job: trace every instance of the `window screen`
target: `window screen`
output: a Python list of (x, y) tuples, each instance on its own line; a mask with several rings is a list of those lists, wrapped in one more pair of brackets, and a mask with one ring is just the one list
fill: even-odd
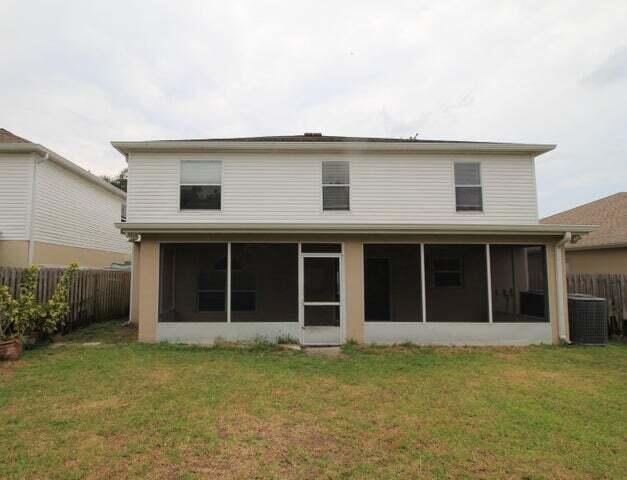
[(257, 243), (253, 244), (233, 243), (231, 247), (231, 322), (298, 322), (298, 245), (290, 243)]
[(489, 322), (487, 263), (486, 258), (486, 248), (484, 244), (448, 245), (428, 245), (424, 246), (425, 258), (425, 274), (426, 284), (425, 293), (427, 322)]
[(548, 314), (546, 288), (546, 254), (544, 245), (531, 246), (523, 245), (490, 245), (491, 282), (493, 318), (493, 322), (539, 322), (548, 321)]
[(420, 246), (416, 244), (366, 244), (364, 248), (364, 273), (365, 321), (417, 322), (422, 320), (421, 277), (421, 269)]
[(189, 244), (161, 244), (159, 322), (227, 322), (227, 273), (226, 268), (228, 248), (226, 243), (193, 243)]
[(459, 162), (454, 164), (456, 207), (456, 211), (483, 211), (481, 178), (480, 171), (480, 163)]
[(346, 211), (350, 209), (350, 191), (349, 168), (349, 162), (345, 161), (324, 161), (322, 165), (323, 210), (328, 211)]
[(222, 162), (218, 161), (181, 161), (180, 190), (180, 209), (196, 209), (219, 210), (221, 207), (221, 188)]

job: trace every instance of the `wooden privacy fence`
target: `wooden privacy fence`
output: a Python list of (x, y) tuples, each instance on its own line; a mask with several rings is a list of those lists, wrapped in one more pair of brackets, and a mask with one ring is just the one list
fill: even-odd
[[(83, 270), (76, 270), (70, 286), (69, 299), (70, 310), (66, 322), (65, 331), (95, 322), (127, 316), (129, 312), (130, 300), (130, 272), (93, 269)], [(43, 268), (39, 269), (37, 294), (40, 302), (45, 302), (53, 295), (56, 285), (64, 270), (60, 268)], [(8, 285), (13, 295), (17, 295), (24, 268), (0, 267), (0, 284)]]
[(568, 289), (568, 293), (579, 293), (593, 295), (599, 297), (606, 298), (608, 302), (608, 330), (610, 335), (627, 335), (625, 328), (625, 324), (627, 320), (627, 275), (619, 274), (591, 274), (571, 273), (567, 275)]

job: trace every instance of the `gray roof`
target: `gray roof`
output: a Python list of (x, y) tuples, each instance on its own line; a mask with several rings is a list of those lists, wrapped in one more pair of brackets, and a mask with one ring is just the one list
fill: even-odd
[(333, 143), (350, 142), (385, 143), (458, 143), (495, 144), (493, 145), (506, 144), (503, 142), (484, 142), (437, 140), (406, 138), (377, 137), (342, 136), (332, 135), (323, 135), (320, 133), (306, 133), (301, 135), (288, 135), (266, 136), (216, 138), (172, 139), (152, 140), (156, 142), (162, 141), (164, 142), (171, 141), (194, 142), (323, 142)]

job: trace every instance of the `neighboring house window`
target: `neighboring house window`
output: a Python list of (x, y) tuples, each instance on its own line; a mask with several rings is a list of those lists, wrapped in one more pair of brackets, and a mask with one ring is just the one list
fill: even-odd
[(181, 161), (180, 184), (180, 209), (185, 210), (190, 209), (217, 210), (221, 210), (221, 191), (222, 161)]
[(443, 257), (439, 258), (435, 258), (433, 262), (433, 277), (434, 287), (460, 287), (463, 285), (462, 278), (462, 260), (458, 257), (450, 257), (448, 258)]
[(322, 181), (323, 211), (348, 211), (350, 208), (350, 192), (349, 165), (349, 161), (324, 161), (322, 164)]
[(124, 223), (126, 222), (126, 213), (127, 207), (125, 203), (122, 203), (121, 206), (121, 215), (120, 213), (121, 222)]
[(456, 211), (483, 211), (482, 192), (480, 163), (460, 162), (454, 164), (456, 207)]

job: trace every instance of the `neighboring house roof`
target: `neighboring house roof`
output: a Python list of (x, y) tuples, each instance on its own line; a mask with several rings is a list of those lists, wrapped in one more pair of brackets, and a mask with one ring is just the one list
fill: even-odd
[(47, 157), (58, 165), (71, 171), (91, 182), (122, 198), (126, 197), (125, 192), (99, 177), (86, 170), (45, 147), (18, 136), (3, 128), (0, 128), (0, 153), (36, 153), (43, 157)]
[(0, 143), (33, 143), (23, 138), (18, 136), (7, 130), (3, 128), (0, 128)]
[(584, 237), (574, 245), (569, 245), (568, 249), (588, 249), (627, 246), (627, 192), (620, 192), (615, 194), (542, 219), (540, 223), (549, 224), (592, 224), (600, 226)]
[(389, 151), (410, 152), (414, 151), (455, 152), (513, 153), (538, 155), (553, 150), (556, 145), (491, 142), (457, 141), (417, 139), (340, 136), (329, 136), (318, 133), (306, 133), (302, 135), (263, 136), (253, 137), (168, 140), (136, 141), (116, 141), (111, 144), (119, 151), (124, 154), (134, 151), (209, 151), (214, 150), (264, 151), (273, 150), (282, 151), (306, 149), (312, 151)]

